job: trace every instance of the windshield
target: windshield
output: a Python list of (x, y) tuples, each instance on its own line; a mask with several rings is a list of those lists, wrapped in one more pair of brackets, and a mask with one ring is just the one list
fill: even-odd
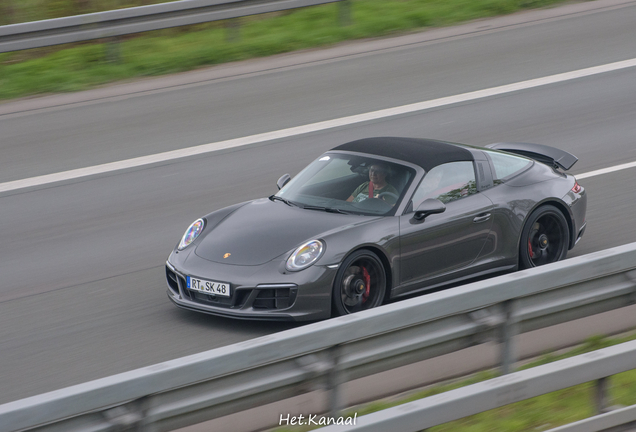
[(415, 174), (414, 170), (406, 166), (368, 157), (344, 154), (325, 154), (309, 165), (275, 195), (285, 199), (288, 203), (309, 209), (358, 214), (379, 215), (389, 215), (394, 213), (396, 207)]

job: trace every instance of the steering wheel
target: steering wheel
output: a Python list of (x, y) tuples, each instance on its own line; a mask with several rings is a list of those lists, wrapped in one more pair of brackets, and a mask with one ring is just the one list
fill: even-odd
[(397, 194), (390, 192), (383, 192), (379, 194), (378, 193), (378, 198), (381, 198), (385, 196), (393, 197), (397, 203), (399, 197)]

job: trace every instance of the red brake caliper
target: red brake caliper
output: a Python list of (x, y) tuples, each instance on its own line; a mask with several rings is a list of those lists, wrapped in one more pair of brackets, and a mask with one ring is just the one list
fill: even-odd
[(366, 268), (362, 266), (362, 269), (363, 277), (366, 289), (362, 297), (363, 303), (368, 299), (370, 292), (370, 276)]
[(528, 244), (528, 249), (531, 260), (532, 258), (533, 260), (534, 256), (533, 250), (531, 245), (531, 241), (529, 239)]

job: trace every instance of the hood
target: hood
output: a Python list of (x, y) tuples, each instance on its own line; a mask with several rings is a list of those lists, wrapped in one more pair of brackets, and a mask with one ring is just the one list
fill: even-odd
[(253, 201), (239, 208), (210, 230), (205, 229), (194, 253), (200, 257), (213, 262), (236, 265), (261, 265), (300, 245), (304, 241), (319, 237), (323, 233), (342, 226), (370, 219), (368, 216), (345, 215), (313, 210), (307, 210), (297, 207), (291, 207), (281, 202), (273, 202), (266, 198)]

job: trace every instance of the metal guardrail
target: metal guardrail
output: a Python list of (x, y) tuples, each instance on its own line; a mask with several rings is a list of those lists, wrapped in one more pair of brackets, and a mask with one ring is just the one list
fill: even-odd
[[(461, 418), (594, 380), (602, 379), (621, 372), (636, 369), (636, 340), (596, 351), (507, 375), (373, 413), (356, 419), (356, 425), (330, 426), (319, 430), (327, 432), (415, 432)], [(596, 416), (548, 431), (549, 432), (593, 432), (604, 431), (617, 426), (626, 425), (636, 422), (636, 405)]]
[(280, 400), (325, 386), (330, 390), (331, 412), (343, 407), (340, 383), (452, 352), (493, 339), (501, 342), (502, 366), (505, 372), (515, 360), (514, 335), (634, 304), (636, 300), (636, 243), (545, 266), (502, 276), (391, 304), (375, 309), (316, 323), (56, 391), (0, 405), (0, 431), (34, 430), (49, 431), (115, 431), (133, 427), (137, 430), (167, 431)]
[(181, 0), (172, 2), (47, 20), (0, 26), (0, 53), (103, 38), (109, 38), (148, 31), (221, 20), (336, 2), (341, 2), (340, 20), (348, 21), (348, 0)]

